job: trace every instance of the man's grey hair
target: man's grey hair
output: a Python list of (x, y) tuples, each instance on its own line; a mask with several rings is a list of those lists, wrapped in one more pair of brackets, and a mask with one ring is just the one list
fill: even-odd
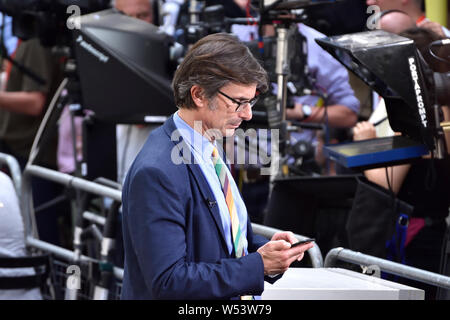
[(268, 77), (266, 72), (260, 64), (253, 56), (248, 48), (233, 35), (225, 33), (217, 33), (205, 37), (201, 39), (191, 48), (178, 68), (173, 79), (172, 86), (177, 107), (182, 108), (195, 109), (196, 106), (191, 96), (190, 90), (195, 84), (203, 89), (205, 97), (209, 99), (213, 98), (222, 87), (230, 83), (247, 85), (256, 84), (258, 93), (265, 93), (268, 89)]

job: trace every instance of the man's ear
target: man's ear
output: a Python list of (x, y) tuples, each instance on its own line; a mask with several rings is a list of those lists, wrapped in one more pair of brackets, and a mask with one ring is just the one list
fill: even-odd
[(205, 95), (204, 89), (197, 85), (195, 85), (191, 87), (190, 91), (192, 100), (198, 108), (207, 107), (208, 105), (208, 101)]

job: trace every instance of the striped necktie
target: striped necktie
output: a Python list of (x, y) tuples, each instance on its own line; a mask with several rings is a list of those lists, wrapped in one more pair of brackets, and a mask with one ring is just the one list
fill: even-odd
[(216, 148), (214, 148), (212, 154), (212, 159), (215, 170), (220, 182), (225, 198), (226, 204), (228, 208), (230, 216), (231, 222), (231, 230), (233, 245), (235, 253), (236, 259), (245, 255), (244, 244), (244, 238), (241, 233), (241, 230), (238, 216), (231, 189), (227, 172), (226, 166), (223, 161), (220, 157)]

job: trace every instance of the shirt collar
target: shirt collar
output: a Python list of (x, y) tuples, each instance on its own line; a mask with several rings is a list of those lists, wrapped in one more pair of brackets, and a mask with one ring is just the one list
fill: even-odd
[(212, 143), (206, 138), (197, 131), (195, 130), (188, 124), (179, 116), (177, 111), (174, 115), (173, 120), (174, 118), (175, 125), (179, 131), (179, 133), (187, 144), (192, 148), (194, 152), (203, 157), (203, 161), (210, 161), (212, 153), (214, 147), (216, 147), (216, 142)]

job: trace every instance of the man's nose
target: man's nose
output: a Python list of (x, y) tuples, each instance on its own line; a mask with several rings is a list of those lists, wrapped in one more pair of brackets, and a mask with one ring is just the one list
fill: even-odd
[(239, 117), (246, 121), (248, 121), (252, 119), (252, 108), (248, 105), (244, 107), (242, 111), (239, 112)]

